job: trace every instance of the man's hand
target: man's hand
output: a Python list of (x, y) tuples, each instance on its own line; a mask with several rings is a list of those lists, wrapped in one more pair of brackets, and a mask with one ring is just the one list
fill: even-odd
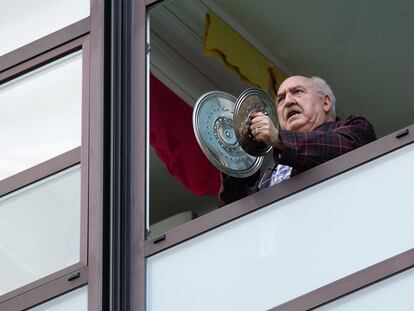
[(252, 118), (250, 128), (253, 135), (257, 141), (261, 141), (273, 147), (278, 149), (282, 149), (283, 145), (280, 139), (278, 130), (277, 129), (270, 118), (261, 112), (256, 112), (251, 114)]

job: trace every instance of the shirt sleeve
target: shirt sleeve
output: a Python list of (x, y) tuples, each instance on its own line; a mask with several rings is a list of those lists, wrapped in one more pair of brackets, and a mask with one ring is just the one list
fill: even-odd
[(242, 178), (237, 178), (221, 173), (222, 182), (218, 197), (218, 206), (220, 207), (233, 202), (242, 198), (257, 191), (256, 184), (260, 177), (260, 170), (250, 177)]
[(313, 131), (308, 133), (283, 130), (280, 130), (279, 134), (283, 144), (283, 150), (274, 149), (275, 157), (278, 157), (281, 164), (292, 166), (299, 171), (303, 171), (355, 149), (368, 143), (376, 139), (375, 131), (370, 123), (364, 117), (350, 117), (343, 121), (333, 122), (327, 123)]

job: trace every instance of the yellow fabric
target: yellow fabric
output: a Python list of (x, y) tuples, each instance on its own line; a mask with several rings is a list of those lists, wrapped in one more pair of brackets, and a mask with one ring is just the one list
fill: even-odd
[(222, 61), (227, 69), (239, 75), (242, 81), (252, 84), (270, 93), (274, 98), (277, 88), (286, 76), (281, 70), (269, 62), (269, 60), (221, 19), (210, 11), (206, 15), (206, 24), (204, 42), (204, 53), (215, 57)]
[(272, 93), (274, 97), (276, 97), (278, 88), (279, 88), (281, 84), (288, 76), (282, 71), (277, 67), (273, 65), (271, 65), (271, 66), (269, 69), (269, 74), (271, 78), (272, 82), (271, 84), (272, 88)]

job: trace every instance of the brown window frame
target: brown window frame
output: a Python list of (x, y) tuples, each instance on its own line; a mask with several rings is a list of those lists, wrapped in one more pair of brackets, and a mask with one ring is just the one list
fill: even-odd
[(0, 56), (0, 72), (2, 72), (9, 68), (13, 67), (34, 57), (44, 53), (76, 38), (83, 36), (89, 32), (90, 18), (87, 17), (41, 38)]
[(82, 119), (81, 146), (80, 146), (18, 173), (0, 181), (0, 197), (74, 166), (81, 165), (81, 207), (80, 258), (79, 262), (0, 296), (0, 310), (22, 310), (33, 306), (52, 298), (84, 285), (88, 283), (88, 252), (89, 188), (89, 172), (90, 100), (89, 96), (90, 62), (90, 40), (89, 36), (90, 18), (86, 18), (6, 54), (0, 57), (0, 84), (4, 83), (47, 64), (76, 51), (82, 50)]

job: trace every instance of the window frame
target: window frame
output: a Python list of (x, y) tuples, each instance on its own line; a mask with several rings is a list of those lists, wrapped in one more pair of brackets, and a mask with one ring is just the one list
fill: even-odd
[(0, 181), (0, 196), (3, 196), (64, 170), (80, 164), (81, 169), (81, 183), (80, 244), (80, 255), (79, 262), (34, 281), (0, 296), (0, 310), (21, 310), (35, 305), (88, 283), (88, 224), (89, 212), (88, 208), (89, 202), (89, 165), (90, 107), (89, 102), (90, 56), (89, 29), (90, 19), (86, 18), (4, 55), (0, 57), (0, 84), (5, 83), (22, 75), (82, 49), (82, 117), (81, 146), (61, 154)]
[[(265, 189), (184, 224), (149, 240), (144, 240), (144, 257), (146, 258), (175, 246), (192, 238), (239, 218), (252, 212), (330, 178), (414, 142), (414, 125), (409, 126), (353, 151), (345, 155), (324, 163), (314, 168), (300, 174), (289, 180), (284, 182), (283, 187)], [(414, 248), (405, 252), (361, 270), (349, 276), (340, 279), (271, 309), (275, 311), (282, 310), (309, 310), (328, 303), (406, 270), (414, 266)], [(135, 0), (139, 3), (144, 2), (147, 10), (162, 3), (162, 0)], [(140, 36), (138, 41), (141, 50), (146, 50), (145, 37)], [(138, 80), (140, 86), (146, 85), (148, 89), (149, 80)], [(147, 22), (142, 20), (138, 27), (145, 27)], [(138, 310), (145, 310), (145, 304), (142, 304)], [(140, 286), (145, 292), (145, 283)], [(149, 106), (149, 100), (144, 105)], [(139, 173), (144, 174), (145, 169)], [(144, 148), (149, 148), (147, 143)]]
[(44, 53), (49, 50), (53, 49), (63, 44), (73, 40), (86, 34), (89, 32), (90, 18), (87, 17), (52, 33), (37, 40), (27, 44), (12, 51), (0, 56), (0, 72), (2, 72), (21, 63), (26, 61), (29, 59)]

